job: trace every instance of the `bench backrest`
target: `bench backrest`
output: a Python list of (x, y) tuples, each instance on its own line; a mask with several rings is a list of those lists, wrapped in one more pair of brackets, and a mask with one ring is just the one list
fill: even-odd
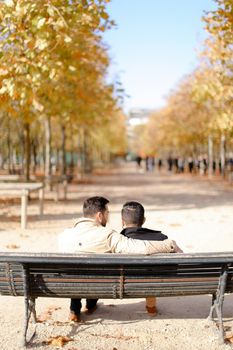
[(226, 270), (228, 274), (226, 288), (227, 293), (233, 293), (233, 252), (224, 253), (168, 254), (159, 254), (151, 256), (106, 254), (84, 254), (80, 255), (64, 254), (30, 254), (0, 253), (0, 295), (25, 295), (25, 289), (31, 297), (63, 297), (68, 298), (72, 297), (105, 298), (138, 298), (148, 296), (162, 296), (185, 295), (211, 294), (216, 292), (221, 274)]

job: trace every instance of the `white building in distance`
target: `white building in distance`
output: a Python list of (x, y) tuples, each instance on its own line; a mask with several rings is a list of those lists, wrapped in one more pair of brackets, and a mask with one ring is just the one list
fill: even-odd
[(138, 108), (134, 108), (129, 111), (128, 122), (128, 126), (132, 127), (135, 126), (145, 124), (148, 122), (149, 118), (150, 115), (153, 111), (149, 109)]

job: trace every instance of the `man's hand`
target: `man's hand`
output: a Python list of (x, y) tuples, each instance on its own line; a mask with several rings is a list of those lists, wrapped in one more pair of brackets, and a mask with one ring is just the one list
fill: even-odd
[(172, 240), (174, 247), (174, 253), (183, 253), (183, 251), (177, 244), (174, 240)]

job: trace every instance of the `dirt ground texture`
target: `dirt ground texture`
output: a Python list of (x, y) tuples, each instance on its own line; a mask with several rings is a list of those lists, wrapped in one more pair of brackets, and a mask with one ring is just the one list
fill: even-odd
[[(210, 179), (197, 176), (153, 172), (149, 173), (139, 173), (133, 165), (125, 165), (111, 172), (88, 177), (88, 181), (77, 182), (68, 186), (68, 200), (54, 201), (55, 193), (46, 191), (45, 198), (44, 215), (40, 218), (38, 214), (38, 201), (33, 194), (28, 207), (29, 221), (27, 230), (20, 229), (20, 200), (0, 200), (0, 252), (57, 252), (57, 236), (64, 229), (73, 225), (82, 212), (82, 203), (85, 198), (94, 195), (101, 195), (110, 199), (110, 220), (109, 225), (119, 231), (121, 230), (120, 212), (123, 202), (130, 200), (138, 200), (144, 205), (146, 212), (146, 221), (145, 226), (160, 230), (176, 241), (185, 252), (233, 251), (233, 187), (217, 178)], [(128, 350), (132, 348), (136, 350), (190, 349), (201, 350), (233, 349), (233, 344), (218, 345), (218, 329), (216, 324), (207, 320), (211, 301), (211, 295), (201, 296), (158, 298), (158, 316), (150, 317), (145, 311), (145, 301), (141, 299), (111, 300), (100, 300), (98, 308), (94, 314), (88, 316), (82, 313), (82, 322), (77, 324), (68, 322), (69, 306), (69, 299), (48, 299), (38, 298), (37, 303), (37, 315), (43, 322), (37, 324), (35, 337), (28, 349), (52, 349), (57, 347), (46, 343), (49, 338), (60, 335), (72, 339), (62, 347), (67, 350)], [(21, 345), (24, 317), (24, 298), (0, 296), (0, 350), (19, 350)], [(228, 336), (233, 335), (233, 295), (226, 295), (224, 303), (224, 325)], [(31, 324), (31, 331), (35, 325)]]

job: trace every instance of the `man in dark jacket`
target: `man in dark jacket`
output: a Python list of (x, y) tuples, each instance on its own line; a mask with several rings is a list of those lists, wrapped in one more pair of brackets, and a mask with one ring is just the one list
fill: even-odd
[[(123, 229), (121, 232), (121, 234), (129, 238), (138, 239), (140, 240), (161, 241), (168, 239), (169, 238), (165, 235), (161, 233), (163, 232), (141, 227), (145, 223), (144, 208), (139, 202), (131, 201), (125, 203), (122, 208), (121, 212)], [(155, 316), (157, 314), (156, 303), (156, 297), (146, 297), (146, 307), (148, 314)]]

